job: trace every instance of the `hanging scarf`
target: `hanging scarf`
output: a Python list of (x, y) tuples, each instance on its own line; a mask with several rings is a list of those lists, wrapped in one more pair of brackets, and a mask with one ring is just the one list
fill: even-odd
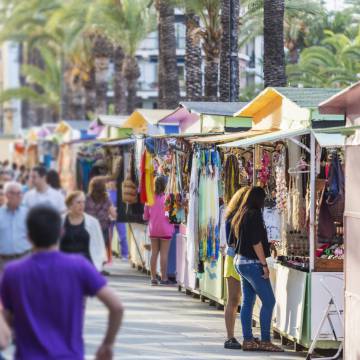
[(146, 199), (146, 206), (150, 206), (154, 205), (155, 199), (154, 178), (154, 171), (153, 160), (151, 155), (146, 149), (145, 154), (145, 177)]
[(224, 200), (226, 204), (228, 204), (235, 193), (239, 188), (240, 187), (239, 180), (240, 176), (239, 169), (239, 164), (237, 159), (235, 155), (232, 154), (227, 157), (225, 164), (224, 173), (225, 185), (225, 189)]

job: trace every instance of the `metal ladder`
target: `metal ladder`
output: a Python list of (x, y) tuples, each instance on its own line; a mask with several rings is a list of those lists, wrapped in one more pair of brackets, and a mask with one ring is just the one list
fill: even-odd
[[(335, 355), (331, 357), (324, 357), (318, 358), (312, 357), (315, 349), (316, 344), (321, 333), (321, 331), (324, 325), (326, 320), (328, 320), (335, 341), (339, 341), (336, 332), (333, 322), (331, 318), (333, 316), (338, 316), (344, 334), (343, 311), (342, 309), (341, 311), (336, 303), (335, 298), (333, 294), (330, 290), (325, 284), (323, 279), (321, 279), (321, 283), (325, 290), (330, 295), (330, 299), (323, 316), (322, 321), (321, 321), (315, 336), (312, 342), (307, 355), (306, 360), (314, 360), (318, 359), (325, 360), (334, 360), (339, 359), (343, 349), (343, 341), (341, 341), (339, 348)], [(332, 276), (338, 279), (338, 277)]]

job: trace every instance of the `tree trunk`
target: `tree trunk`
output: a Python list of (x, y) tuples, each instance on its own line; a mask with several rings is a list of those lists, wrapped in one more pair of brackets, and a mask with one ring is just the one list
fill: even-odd
[(199, 17), (192, 12), (187, 10), (186, 15), (186, 42), (185, 65), (186, 87), (186, 97), (188, 101), (200, 101), (202, 98), (202, 56), (201, 52), (200, 41), (196, 39), (192, 36), (194, 28), (200, 28), (200, 22)]
[(94, 67), (92, 67), (88, 75), (89, 76), (87, 80), (83, 82), (83, 86), (85, 91), (85, 114), (86, 118), (90, 118), (92, 114), (94, 114), (96, 110), (95, 106), (96, 98), (96, 92), (95, 75), (95, 71)]
[[(21, 103), (21, 110), (22, 126), (23, 128), (27, 128), (31, 127), (32, 121), (32, 120), (30, 116), (30, 105), (28, 100), (22, 100)], [(27, 47), (23, 42), (20, 46), (19, 57), (19, 63), (20, 67), (26, 63), (28, 56), (28, 51)], [(25, 77), (20, 73), (20, 84), (21, 86), (25, 86), (27, 85)]]
[(96, 95), (96, 103), (95, 110), (96, 114), (107, 114), (107, 97), (109, 74), (109, 70), (110, 58), (112, 54), (112, 47), (110, 43), (104, 37), (97, 35), (93, 41), (93, 48), (92, 50), (94, 59), (95, 73)]
[(264, 73), (265, 87), (272, 86), (286, 86), (287, 82), (286, 77), (285, 61), (284, 42), (284, 0), (264, 0)]
[(207, 101), (217, 101), (218, 99), (218, 78), (219, 62), (219, 58), (214, 57), (209, 54), (205, 56), (205, 91), (204, 100)]
[(159, 108), (164, 108), (173, 109), (177, 107), (180, 98), (179, 79), (177, 65), (176, 48), (175, 25), (175, 13), (173, 5), (169, 4), (168, 0), (157, 0), (156, 5), (158, 13), (159, 46), (159, 88), (161, 89), (159, 92)]
[(140, 69), (138, 65), (137, 60), (135, 57), (130, 56), (126, 55), (124, 62), (124, 76), (127, 82), (127, 113), (130, 114), (135, 110), (138, 101), (137, 96), (137, 92), (138, 80), (140, 76)]
[(72, 77), (72, 72), (73, 68), (69, 61), (63, 60), (62, 71), (61, 98), (61, 116), (63, 120), (81, 120), (85, 119), (85, 111), (84, 107), (85, 99), (85, 91), (83, 83), (78, 75)]
[(127, 107), (126, 100), (126, 88), (125, 79), (123, 73), (123, 66), (125, 57), (124, 52), (122, 48), (119, 46), (115, 48), (114, 53), (113, 59), (114, 63), (114, 100), (115, 114), (126, 114)]
[[(29, 127), (35, 126), (39, 126), (46, 122), (50, 122), (45, 117), (43, 106), (37, 104), (29, 100), (28, 106), (27, 113), (29, 117), (28, 122)], [(27, 63), (30, 65), (36, 66), (41, 69), (44, 69), (44, 62), (41, 55), (40, 51), (35, 47), (28, 47), (28, 59)], [(30, 86), (37, 92), (39, 93), (43, 92), (41, 88), (35, 84), (27, 84)], [(27, 83), (25, 78), (25, 84)]]
[(239, 28), (240, 2), (239, 0), (221, 0), (221, 14), (222, 34), (220, 60), (220, 81), (219, 85), (220, 95), (220, 101), (228, 102), (233, 101), (238, 101), (239, 97), (239, 59), (238, 55), (239, 51), (239, 38), (238, 40)]

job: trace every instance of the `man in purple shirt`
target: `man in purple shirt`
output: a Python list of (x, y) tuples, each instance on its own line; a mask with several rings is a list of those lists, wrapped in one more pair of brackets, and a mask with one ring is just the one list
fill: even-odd
[(84, 346), (82, 332), (84, 317), (85, 296), (96, 296), (109, 309), (108, 328), (106, 334), (96, 356), (97, 360), (112, 360), (112, 351), (116, 336), (122, 321), (123, 308), (115, 293), (106, 284), (106, 280), (100, 275), (92, 264), (82, 257), (77, 255), (68, 255), (58, 251), (58, 242), (61, 231), (61, 219), (59, 213), (53, 208), (40, 205), (30, 209), (27, 219), (28, 236), (34, 248), (34, 254), (25, 258), (8, 264), (5, 268), (0, 291), (3, 305), (8, 322), (13, 326), (16, 340), (16, 360), (48, 360), (52, 359), (71, 360), (84, 360)]

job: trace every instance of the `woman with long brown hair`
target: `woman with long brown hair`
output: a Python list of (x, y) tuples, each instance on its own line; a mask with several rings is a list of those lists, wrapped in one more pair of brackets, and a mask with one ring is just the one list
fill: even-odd
[[(168, 256), (169, 250), (174, 230), (174, 226), (169, 223), (169, 219), (165, 211), (165, 192), (167, 181), (164, 176), (157, 176), (155, 180), (155, 203), (151, 206), (145, 206), (143, 218), (149, 223), (149, 233), (151, 241), (151, 259), (150, 263), (151, 277), (151, 286), (162, 285), (169, 285), (168, 274), (167, 276)], [(159, 284), (157, 277), (157, 262), (160, 253), (160, 259), (161, 279)]]
[[(284, 351), (270, 341), (270, 332), (272, 315), (275, 304), (275, 298), (269, 278), (269, 270), (267, 265), (266, 258), (270, 256), (270, 245), (268, 241), (267, 232), (264, 223), (262, 212), (264, 205), (266, 195), (264, 189), (260, 187), (252, 187), (247, 196), (246, 200), (234, 215), (231, 224), (231, 228), (236, 238), (236, 246), (235, 250), (236, 254), (234, 261), (236, 270), (241, 277), (242, 287), (242, 303), (240, 315), (244, 340), (243, 345), (243, 351), (258, 351), (279, 352)], [(256, 296), (260, 298), (262, 305), (260, 313), (261, 335), (261, 341), (254, 339), (252, 332), (252, 314)]]
[(90, 215), (96, 218), (100, 223), (104, 238), (105, 246), (107, 250), (108, 260), (112, 259), (111, 258), (111, 252), (110, 229), (112, 219), (116, 219), (116, 210), (113, 205), (108, 195), (106, 187), (106, 178), (101, 176), (96, 176), (90, 181), (88, 193), (86, 197), (85, 208), (85, 212)]
[(250, 188), (248, 185), (238, 190), (233, 196), (229, 202), (226, 209), (225, 217), (227, 246), (224, 269), (224, 277), (226, 280), (228, 297), (227, 295), (227, 301), (225, 309), (225, 321), (227, 333), (227, 339), (224, 344), (224, 347), (228, 349), (241, 349), (241, 345), (234, 336), (235, 320), (236, 322), (237, 311), (240, 301), (240, 277), (234, 266), (236, 239), (231, 230), (231, 222), (234, 216), (244, 201)]

